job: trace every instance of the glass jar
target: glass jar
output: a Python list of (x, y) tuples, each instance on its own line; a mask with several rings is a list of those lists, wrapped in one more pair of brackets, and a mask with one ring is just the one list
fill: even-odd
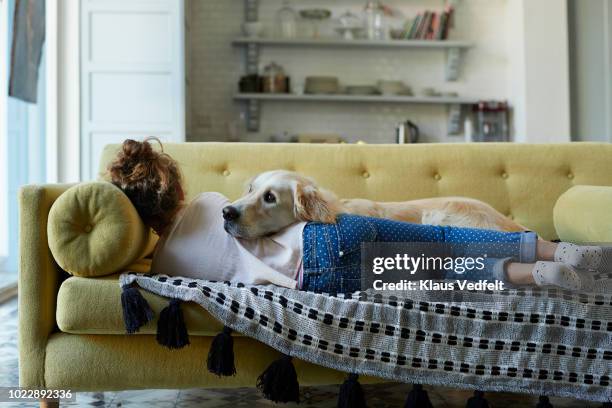
[(287, 93), (289, 90), (289, 80), (285, 73), (283, 68), (279, 65), (274, 62), (272, 62), (264, 68), (262, 79), (262, 87), (264, 93)]
[(338, 23), (336, 30), (344, 39), (348, 40), (352, 40), (358, 37), (363, 31), (363, 23), (361, 19), (357, 16), (349, 11), (347, 11), (339, 17), (337, 21)]
[(276, 16), (277, 36), (281, 38), (295, 38), (297, 35), (297, 14), (291, 5), (289, 0), (285, 0), (282, 7), (277, 11)]
[(386, 33), (384, 21), (384, 9), (380, 1), (376, 0), (377, 1), (367, 1), (364, 9), (365, 25), (366, 37), (371, 40), (382, 40), (386, 39)]

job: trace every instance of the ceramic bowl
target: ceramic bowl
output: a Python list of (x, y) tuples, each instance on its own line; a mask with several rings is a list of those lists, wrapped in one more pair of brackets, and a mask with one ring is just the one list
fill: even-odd
[(304, 9), (306, 10), (301, 10), (299, 13), (302, 18), (310, 20), (322, 20), (330, 18), (331, 14), (332, 14), (330, 10), (324, 9)]
[(263, 23), (262, 23), (258, 21), (256, 22), (246, 22), (242, 24), (242, 29), (244, 34), (248, 37), (260, 37), (263, 31)]

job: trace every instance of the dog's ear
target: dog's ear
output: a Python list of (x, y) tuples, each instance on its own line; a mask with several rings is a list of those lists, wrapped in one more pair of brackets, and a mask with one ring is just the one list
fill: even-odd
[(326, 199), (321, 191), (314, 185), (300, 181), (296, 181), (293, 186), (294, 206), (294, 211), (296, 218), (302, 221), (310, 221), (326, 223), (336, 223), (337, 211), (333, 203)]

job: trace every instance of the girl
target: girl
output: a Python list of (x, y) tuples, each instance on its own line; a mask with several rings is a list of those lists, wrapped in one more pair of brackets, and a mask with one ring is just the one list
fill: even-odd
[[(297, 223), (269, 237), (247, 240), (233, 237), (224, 230), (223, 209), (231, 203), (220, 193), (202, 193), (185, 206), (181, 174), (177, 163), (168, 154), (154, 150), (148, 140), (141, 142), (126, 139), (116, 159), (109, 167), (110, 180), (129, 197), (146, 225), (151, 227), (160, 237), (152, 262), (152, 272), (210, 280), (236, 281), (248, 284), (271, 284), (303, 290), (333, 293), (353, 292), (361, 289), (360, 250), (362, 242), (427, 242), (448, 244), (453, 250), (453, 256), (482, 256), (484, 246), (488, 257), (483, 270), (464, 274), (463, 280), (496, 279), (514, 285), (554, 286), (567, 289), (590, 291), (593, 287), (592, 271), (612, 271), (612, 249), (595, 246), (579, 246), (568, 243), (554, 243), (538, 239), (534, 232), (503, 232), (465, 228), (420, 225), (353, 215), (340, 215), (335, 224)], [(451, 272), (446, 277), (462, 277)]]

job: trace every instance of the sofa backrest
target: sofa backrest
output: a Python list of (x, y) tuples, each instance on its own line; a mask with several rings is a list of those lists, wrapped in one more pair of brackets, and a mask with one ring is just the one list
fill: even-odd
[[(261, 172), (279, 168), (293, 170), (312, 177), (322, 186), (331, 190), (343, 198), (359, 197), (383, 201), (397, 201), (440, 196), (466, 196), (483, 200), (505, 214), (549, 239), (556, 238), (553, 224), (552, 209), (558, 197), (573, 185), (601, 185), (612, 186), (612, 144), (598, 143), (534, 144), (499, 143), (491, 144), (339, 145), (323, 144), (208, 143), (165, 144), (163, 149), (179, 162), (185, 177), (188, 199), (204, 191), (219, 191), (233, 200), (241, 195), (247, 180)], [(119, 149), (119, 145), (107, 145), (100, 160), (103, 171)]]

